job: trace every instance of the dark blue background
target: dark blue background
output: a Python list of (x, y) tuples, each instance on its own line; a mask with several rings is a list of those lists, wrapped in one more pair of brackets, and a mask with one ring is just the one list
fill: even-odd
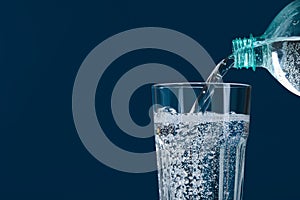
[[(175, 1), (129, 1), (29, 1), (13, 0), (0, 3), (0, 62), (1, 66), (0, 81), (1, 94), (0, 107), (1, 116), (0, 199), (143, 199), (148, 200), (158, 199), (156, 172), (141, 174), (129, 174), (110, 169), (92, 157), (80, 141), (73, 122), (71, 105), (72, 99), (72, 88), (76, 74), (83, 60), (92, 49), (105, 39), (122, 31), (138, 27), (151, 26), (170, 28), (188, 35), (196, 40), (209, 52), (216, 63), (231, 52), (231, 40), (237, 37), (247, 36), (251, 33), (257, 36), (261, 35), (275, 16), (289, 1), (258, 0), (246, 1), (237, 0), (227, 1), (197, 1), (191, 2)], [(246, 160), (244, 200), (265, 200), (300, 199), (298, 193), (300, 175), (299, 148), (299, 117), (300, 99), (286, 90), (265, 70), (259, 69), (255, 72), (248, 70), (233, 70), (228, 73), (225, 81), (250, 83), (253, 87), (251, 127)], [(136, 52), (128, 57), (121, 58), (105, 74), (109, 77), (119, 77), (122, 66), (130, 66), (149, 61), (166, 52)], [(153, 140), (144, 141), (127, 137), (120, 133), (111, 133), (110, 139), (123, 148), (138, 152), (146, 152), (153, 149)], [(178, 63), (187, 64), (173, 55), (161, 56), (161, 62), (172, 66)], [(110, 93), (115, 80), (107, 78), (106, 87), (98, 90), (97, 97), (99, 101), (100, 92)], [(147, 91), (147, 87), (142, 87), (134, 96), (133, 100), (140, 97), (138, 93)], [(143, 119), (136, 123), (144, 124), (148, 119)], [(190, 73), (191, 81), (198, 81)], [(97, 104), (97, 111), (101, 112), (101, 105)], [(107, 123), (112, 123), (108, 118)]]

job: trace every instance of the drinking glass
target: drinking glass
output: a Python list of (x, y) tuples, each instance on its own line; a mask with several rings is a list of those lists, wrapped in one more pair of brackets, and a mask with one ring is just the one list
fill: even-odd
[[(245, 84), (231, 83), (167, 83), (165, 84), (157, 84), (152, 87), (155, 138), (157, 158), (159, 189), (159, 195), (161, 200), (228, 200), (238, 200), (242, 199), (242, 190), (244, 175), (244, 168), (246, 144), (249, 131), (250, 105), (250, 97), (251, 87)], [(191, 108), (196, 100), (202, 102), (201, 97), (207, 95), (199, 95), (204, 92), (212, 92), (207, 105), (205, 105), (205, 112), (190, 112)], [(207, 91), (207, 88), (213, 88), (213, 91)]]

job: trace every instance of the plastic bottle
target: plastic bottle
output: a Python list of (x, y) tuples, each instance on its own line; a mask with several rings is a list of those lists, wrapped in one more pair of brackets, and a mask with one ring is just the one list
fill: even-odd
[(259, 37), (255, 37), (251, 36), (247, 39), (237, 39), (233, 40), (233, 52), (231, 57), (234, 59), (234, 68), (252, 68), (254, 71), (256, 67), (262, 67), (266, 69), (287, 89), (300, 97), (300, 0), (296, 0), (285, 7), (274, 19), (263, 35)]

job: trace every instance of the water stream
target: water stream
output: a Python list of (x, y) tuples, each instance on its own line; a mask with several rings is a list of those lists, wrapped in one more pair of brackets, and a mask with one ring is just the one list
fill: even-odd
[(209, 84), (212, 83), (220, 83), (222, 82), (222, 78), (225, 76), (229, 69), (233, 67), (234, 65), (232, 56), (229, 56), (218, 63), (208, 78), (207, 77), (206, 83), (208, 83), (202, 90), (195, 101), (189, 113), (201, 112), (204, 113), (207, 109), (210, 104), (210, 98), (214, 93), (214, 84)]

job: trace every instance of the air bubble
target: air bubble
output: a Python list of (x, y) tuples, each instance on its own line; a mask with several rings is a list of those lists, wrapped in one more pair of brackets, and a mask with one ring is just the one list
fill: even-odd
[(218, 197), (219, 185), (220, 181), (219, 178), (221, 152), (221, 148), (226, 148), (224, 157), (227, 167), (223, 172), (229, 174), (224, 177), (223, 187), (229, 192), (227, 197), (233, 198), (236, 162), (239, 162), (235, 152), (241, 152), (236, 149), (244, 147), (238, 143), (245, 140), (248, 134), (249, 116), (232, 113), (229, 116), (219, 115), (215, 113), (194, 114), (175, 114), (176, 118), (172, 118), (170, 114), (164, 115), (155, 115), (155, 130), (159, 130), (160, 134), (156, 135), (158, 156), (160, 156), (159, 162), (159, 166), (164, 166), (158, 172), (161, 185), (161, 199), (201, 199), (208, 200), (214, 197)]

